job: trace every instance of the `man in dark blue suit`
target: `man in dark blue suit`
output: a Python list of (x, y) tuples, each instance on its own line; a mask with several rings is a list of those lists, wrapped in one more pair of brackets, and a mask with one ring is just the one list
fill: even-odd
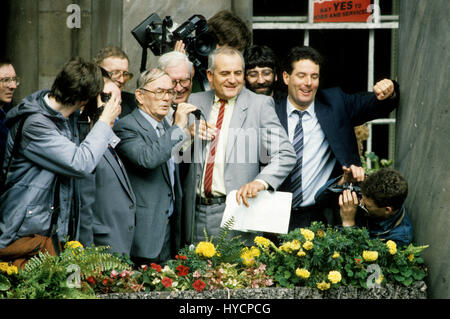
[(374, 119), (388, 116), (398, 105), (399, 93), (397, 84), (387, 78), (375, 84), (373, 93), (348, 95), (339, 88), (334, 88), (319, 90), (320, 69), (323, 59), (317, 51), (310, 47), (294, 47), (288, 55), (283, 67), (283, 81), (288, 87), (288, 98), (276, 101), (275, 105), (276, 111), (281, 123), (286, 130), (297, 154), (297, 165), (278, 190), (292, 192), (293, 196), (290, 226), (289, 230), (301, 227), (308, 227), (313, 220), (320, 220), (326, 222), (323, 211), (327, 203), (316, 203), (314, 197), (316, 193), (329, 179), (342, 174), (349, 180), (360, 181), (364, 180), (364, 172), (362, 168), (356, 139), (354, 131), (354, 127)]

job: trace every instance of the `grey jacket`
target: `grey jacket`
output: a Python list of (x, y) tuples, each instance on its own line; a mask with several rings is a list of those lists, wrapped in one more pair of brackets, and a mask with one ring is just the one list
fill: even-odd
[[(274, 102), (272, 98), (264, 95), (256, 94), (244, 87), (238, 96), (235, 104), (228, 131), (227, 143), (225, 157), (224, 179), (227, 194), (233, 190), (238, 190), (244, 185), (256, 179), (266, 180), (272, 190), (277, 190), (296, 163), (296, 155), (285, 131), (279, 121), (274, 109)], [(201, 180), (203, 166), (196, 159), (206, 157), (204, 148), (196, 148), (194, 143), (193, 159), (183, 186), (183, 208), (185, 243), (193, 243), (193, 236), (195, 225), (195, 215), (196, 191)], [(191, 94), (188, 101), (199, 108), (208, 119), (215, 96), (214, 91), (209, 91)], [(201, 155), (195, 155), (199, 150), (204, 153)]]
[[(3, 248), (19, 238), (34, 234), (47, 235), (50, 227), (56, 177), (60, 178), (58, 231), (59, 239), (64, 242), (69, 234), (69, 222), (74, 212), (78, 211), (79, 200), (79, 193), (75, 191), (75, 183), (74, 178), (81, 178), (90, 174), (99, 162), (109, 143), (113, 145), (119, 142), (112, 130), (106, 123), (98, 121), (82, 143), (78, 145), (78, 130), (71, 124), (75, 121), (70, 117), (67, 119), (46, 104), (43, 98), (49, 91), (39, 91), (27, 97), (17, 106), (8, 113), (6, 123), (10, 130), (3, 169), (5, 170), (13, 145), (19, 120), (24, 116), (28, 116), (24, 124), (18, 153), (13, 160), (6, 182), (8, 189), (0, 198), (0, 248)], [(75, 232), (73, 239), (77, 239)]]

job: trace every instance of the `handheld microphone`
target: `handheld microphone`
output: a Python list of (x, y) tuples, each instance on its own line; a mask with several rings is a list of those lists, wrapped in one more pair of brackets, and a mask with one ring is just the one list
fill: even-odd
[[(196, 118), (197, 119), (199, 120), (202, 115), (202, 113), (200, 109), (198, 109), (191, 112), (191, 114), (193, 114)], [(172, 105), (171, 106), (174, 111), (176, 111), (178, 105), (176, 103), (172, 103)]]

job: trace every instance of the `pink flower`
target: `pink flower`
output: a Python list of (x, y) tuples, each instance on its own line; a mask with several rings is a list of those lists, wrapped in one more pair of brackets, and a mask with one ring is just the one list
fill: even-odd
[(140, 266), (143, 271), (146, 271), (148, 267), (148, 266), (144, 264), (145, 265), (142, 265)]
[(110, 275), (111, 280), (112, 279), (116, 278), (119, 274), (116, 270), (113, 270)]
[(121, 276), (122, 278), (127, 276), (128, 275), (128, 271), (127, 270), (123, 270), (120, 274), (120, 278)]

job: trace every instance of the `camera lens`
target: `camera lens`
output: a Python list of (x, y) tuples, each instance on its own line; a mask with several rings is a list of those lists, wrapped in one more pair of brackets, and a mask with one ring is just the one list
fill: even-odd
[(214, 50), (216, 46), (216, 42), (214, 36), (213, 36), (209, 33), (206, 32), (201, 34), (196, 37), (194, 44), (195, 53), (198, 55), (203, 56), (207, 56)]

